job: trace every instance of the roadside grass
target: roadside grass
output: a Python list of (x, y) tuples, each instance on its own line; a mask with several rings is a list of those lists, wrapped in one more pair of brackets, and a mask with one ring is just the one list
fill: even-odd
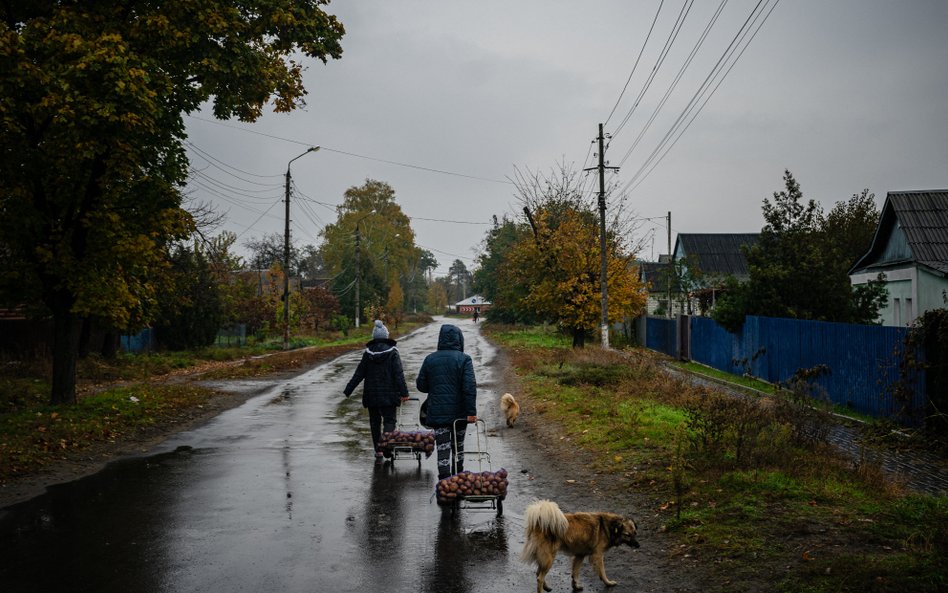
[(708, 366), (693, 362), (673, 361), (669, 364), (687, 371), (741, 386), (757, 391), (773, 395), (776, 389), (774, 385), (755, 378), (728, 373)]
[[(119, 353), (112, 361), (93, 354), (80, 360), (77, 366), (77, 404), (49, 406), (51, 364), (46, 359), (2, 360), (0, 366), (0, 481), (35, 471), (52, 462), (64, 459), (99, 445), (137, 436), (154, 427), (166, 427), (203, 414), (203, 407), (213, 398), (226, 396), (221, 392), (195, 385), (188, 379), (219, 380), (256, 378), (283, 372), (294, 372), (359, 348), (367, 340), (366, 332), (355, 330), (346, 335), (336, 331), (294, 338), (291, 350), (282, 351), (282, 340), (272, 340), (243, 347), (212, 347), (180, 352)], [(405, 334), (427, 323), (424, 319), (401, 323), (397, 331), (391, 328), (393, 337)]]
[(525, 398), (538, 415), (560, 427), (564, 446), (580, 446), (592, 452), (598, 468), (622, 475), (631, 491), (647, 494), (658, 505), (639, 512), (658, 515), (666, 530), (679, 542), (671, 553), (699, 558), (712, 568), (719, 591), (758, 589), (788, 592), (942, 591), (948, 588), (948, 497), (911, 494), (882, 479), (878, 468), (854, 467), (825, 443), (808, 439), (804, 424), (825, 420), (826, 416), (802, 410), (795, 400), (784, 398), (736, 398), (690, 384), (663, 372), (654, 354), (646, 351), (605, 352), (597, 348), (573, 351), (566, 340), (551, 341), (544, 329), (484, 326), (487, 335), (507, 351), (522, 382)]
[(213, 390), (192, 385), (175, 384), (138, 384), (105, 390), (82, 398), (77, 404), (69, 406), (56, 406), (40, 405), (10, 413), (0, 414), (0, 480), (37, 469), (53, 461), (64, 459), (68, 454), (87, 449), (97, 443), (112, 442), (125, 437), (133, 436), (158, 423), (178, 420), (199, 408), (217, 394)]

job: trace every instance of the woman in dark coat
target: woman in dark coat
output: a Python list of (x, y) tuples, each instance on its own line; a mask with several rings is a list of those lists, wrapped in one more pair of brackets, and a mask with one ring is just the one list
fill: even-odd
[(392, 432), (395, 428), (397, 407), (408, 398), (408, 390), (399, 354), (394, 340), (389, 339), (389, 332), (380, 319), (374, 322), (373, 339), (367, 343), (361, 360), (353, 376), (344, 389), (345, 396), (349, 397), (361, 381), (365, 380), (362, 402), (364, 407), (368, 409), (373, 448), (377, 460), (383, 458), (383, 453), (378, 446), (382, 432)]
[[(463, 352), (464, 348), (463, 334), (455, 325), (444, 324), (440, 330), (437, 351), (428, 355), (423, 362), (416, 381), (417, 390), (428, 394), (428, 425), (434, 429), (439, 479), (447, 478), (452, 473), (451, 458), (453, 453), (457, 472), (463, 471), (463, 442), (467, 425), (476, 421), (476, 382), (471, 357)], [(452, 444), (456, 438), (457, 450), (453, 450)]]

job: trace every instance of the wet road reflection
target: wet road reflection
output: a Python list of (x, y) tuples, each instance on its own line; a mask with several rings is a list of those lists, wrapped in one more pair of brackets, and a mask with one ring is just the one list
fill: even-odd
[[(193, 431), (175, 436), (151, 456), (116, 462), (94, 476), (50, 489), (46, 495), (0, 512), (0, 591), (11, 593), (43, 591), (108, 592), (220, 592), (411, 591), (480, 593), (532, 589), (533, 572), (515, 558), (522, 544), (522, 525), (517, 514), (538, 494), (520, 472), (513, 472), (504, 517), (496, 518), (493, 511), (462, 510), (456, 517), (434, 504), (435, 459), (403, 459), (376, 465), (372, 455), (367, 416), (357, 396), (345, 400), (341, 391), (361, 356), (357, 351), (283, 383)], [(478, 408), (492, 430), (491, 455), (493, 469), (514, 468), (517, 456), (504, 442), (489, 363), (495, 354), (469, 321), (461, 321), (467, 348), (474, 358), (479, 387)], [(412, 387), (423, 357), (437, 346), (438, 322), (399, 342), (408, 382)], [(418, 402), (410, 402), (404, 417), (416, 419)]]

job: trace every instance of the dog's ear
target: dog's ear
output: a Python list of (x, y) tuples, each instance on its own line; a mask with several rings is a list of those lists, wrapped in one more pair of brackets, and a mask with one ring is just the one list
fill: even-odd
[(608, 534), (608, 539), (611, 546), (616, 546), (622, 543), (622, 537), (623, 527), (621, 518), (613, 516), (609, 516), (608, 520), (604, 517), (600, 515), (600, 521), (602, 529)]

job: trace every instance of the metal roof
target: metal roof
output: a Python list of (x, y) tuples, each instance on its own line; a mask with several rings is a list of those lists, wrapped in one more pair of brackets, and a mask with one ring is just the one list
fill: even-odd
[(731, 276), (738, 278), (746, 278), (749, 274), (746, 258), (741, 249), (741, 245), (752, 246), (759, 240), (759, 233), (680, 233), (677, 238), (675, 252), (679, 253), (679, 244), (686, 257), (692, 257), (696, 259), (699, 270), (706, 275)]
[(456, 306), (481, 305), (491, 305), (491, 302), (486, 300), (485, 298), (480, 295), (472, 295), (472, 296), (457, 302), (453, 305)]
[(678, 277), (669, 271), (672, 269), (668, 262), (643, 262), (638, 263), (640, 274), (640, 280), (648, 284), (650, 292), (666, 292), (668, 289), (668, 281), (671, 280), (672, 284), (671, 288), (673, 292), (677, 293), (681, 291)]
[(880, 222), (868, 252), (856, 262), (850, 272), (860, 271), (872, 268), (874, 264), (882, 265), (895, 262), (880, 262), (893, 225), (897, 224), (906, 237), (914, 262), (948, 276), (948, 190), (920, 190), (909, 191), (889, 192), (880, 217)]

